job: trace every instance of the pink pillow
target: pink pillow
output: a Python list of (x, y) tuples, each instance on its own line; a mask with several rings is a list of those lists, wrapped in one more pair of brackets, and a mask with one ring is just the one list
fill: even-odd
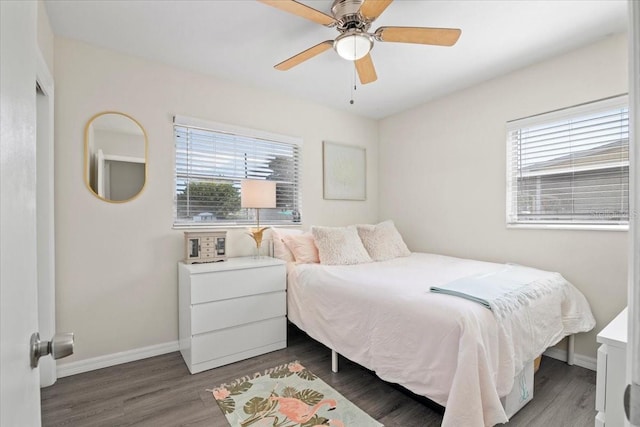
[(290, 250), (285, 244), (283, 239), (286, 235), (280, 233), (274, 229), (270, 229), (272, 236), (274, 253), (274, 257), (282, 260), (286, 262), (295, 262), (295, 258), (293, 254)]
[(293, 254), (296, 263), (320, 263), (319, 259), (318, 250), (315, 244), (313, 235), (308, 232), (301, 235), (286, 235), (282, 237), (285, 244)]

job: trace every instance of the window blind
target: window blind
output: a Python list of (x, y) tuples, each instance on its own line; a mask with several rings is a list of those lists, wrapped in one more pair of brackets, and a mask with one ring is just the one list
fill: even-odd
[(258, 131), (176, 117), (174, 122), (175, 158), (175, 207), (174, 226), (218, 226), (255, 224), (255, 209), (244, 209), (240, 207), (241, 180), (246, 179), (268, 180), (276, 182), (276, 209), (260, 209), (260, 225), (300, 223), (300, 146), (291, 138)]
[(507, 224), (610, 225), (628, 224), (629, 212), (629, 123), (627, 97), (622, 96), (510, 122), (507, 126)]

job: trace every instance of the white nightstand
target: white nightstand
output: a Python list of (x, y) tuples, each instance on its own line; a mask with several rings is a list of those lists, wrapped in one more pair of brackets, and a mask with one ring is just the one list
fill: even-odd
[(623, 404), (623, 396), (626, 384), (626, 360), (627, 332), (627, 310), (626, 308), (597, 335), (597, 342), (602, 344), (598, 350), (597, 363), (596, 410), (595, 427), (615, 427), (625, 425), (625, 416)]
[(189, 370), (192, 374), (286, 347), (286, 267), (284, 262), (278, 259), (266, 257), (258, 258), (230, 258), (224, 262), (190, 265), (179, 262), (179, 330), (180, 350)]

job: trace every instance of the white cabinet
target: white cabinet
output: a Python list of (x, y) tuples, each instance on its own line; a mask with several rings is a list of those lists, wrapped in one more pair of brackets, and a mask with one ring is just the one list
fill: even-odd
[(595, 427), (621, 427), (625, 425), (625, 415), (623, 405), (623, 396), (626, 385), (626, 356), (627, 334), (627, 309), (625, 309), (602, 330), (597, 336), (597, 342), (602, 344), (598, 349), (597, 360), (597, 373), (596, 406), (597, 414), (595, 420)]
[(191, 264), (179, 263), (179, 328), (180, 350), (189, 370), (192, 374), (286, 347), (286, 269), (284, 261), (266, 257), (258, 258), (230, 258), (224, 262), (208, 264)]

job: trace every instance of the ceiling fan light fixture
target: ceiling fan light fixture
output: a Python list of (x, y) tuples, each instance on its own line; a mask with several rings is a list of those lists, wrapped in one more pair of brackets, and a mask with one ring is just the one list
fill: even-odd
[(373, 42), (370, 36), (365, 33), (354, 31), (346, 32), (337, 37), (334, 42), (334, 48), (338, 54), (338, 55), (347, 60), (354, 61), (362, 58), (368, 54), (373, 46)]

